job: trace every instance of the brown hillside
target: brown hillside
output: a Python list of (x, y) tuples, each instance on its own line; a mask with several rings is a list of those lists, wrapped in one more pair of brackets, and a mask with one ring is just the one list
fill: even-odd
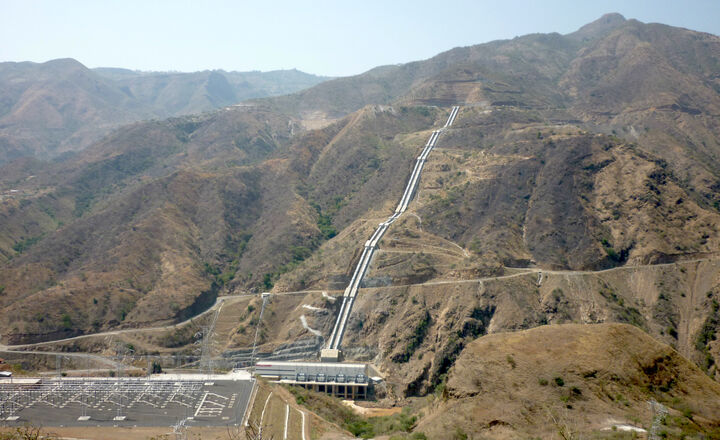
[(693, 365), (668, 346), (658, 343), (634, 327), (626, 325), (560, 325), (486, 336), (468, 345), (449, 372), (442, 401), (431, 415), (421, 420), (415, 430), (426, 432), (430, 438), (441, 438), (457, 429), (481, 438), (510, 438), (527, 437), (560, 438), (560, 431), (571, 436), (597, 434), (605, 430), (605, 435), (591, 438), (610, 438), (612, 424), (626, 424), (649, 430), (652, 420), (651, 408), (648, 402), (654, 399), (669, 408), (669, 413), (660, 428), (673, 438), (702, 433), (711, 437), (720, 435), (720, 385), (709, 379)]
[[(326, 133), (348, 126), (336, 135), (335, 147), (313, 153), (318, 134), (293, 135), (293, 121), (259, 108), (242, 108), (209, 115), (133, 125), (87, 150), (83, 157), (56, 165), (54, 172), (20, 184), (22, 200), (8, 198), (4, 208), (7, 264), (0, 276), (0, 283), (4, 288), (0, 304), (12, 318), (4, 326), (10, 342), (49, 339), (121, 326), (150, 325), (157, 321), (182, 319), (207, 307), (221, 290), (269, 288), (279, 275), (291, 270), (331, 235), (319, 229), (319, 217), (323, 211), (339, 216), (364, 211), (382, 190), (382, 184), (393, 185), (399, 195), (402, 183), (393, 178), (395, 169), (378, 165), (387, 162), (408, 166), (411, 162), (395, 137), (408, 130), (424, 129), (435, 122), (435, 111), (402, 108), (366, 109)], [(311, 167), (317, 161), (326, 172), (302, 176), (297, 174), (298, 167)], [(370, 160), (363, 175), (354, 177), (353, 168)], [(303, 148), (310, 154), (307, 165), (301, 162)], [(337, 194), (345, 195), (348, 201), (338, 202)], [(336, 179), (332, 186), (322, 179)]]

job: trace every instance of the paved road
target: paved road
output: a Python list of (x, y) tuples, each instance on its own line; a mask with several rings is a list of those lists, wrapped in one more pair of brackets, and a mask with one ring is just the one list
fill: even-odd
[(331, 349), (339, 349), (350, 313), (360, 285), (368, 268), (378, 244), (388, 229), (406, 210), (416, 191), (427, 158), (434, 147), (440, 134), (453, 123), (459, 110), (459, 106), (454, 106), (443, 128), (433, 131), (422, 151), (416, 160), (414, 167), (399, 203), (393, 214), (378, 226), (371, 237), (366, 242), (350, 282), (343, 295), (341, 307), (334, 327), (328, 342), (327, 347)]
[(549, 275), (589, 275), (607, 273), (617, 271), (626, 271), (638, 269), (666, 267), (686, 263), (692, 263), (716, 261), (720, 262), (720, 258), (703, 258), (699, 259), (685, 260), (671, 263), (648, 264), (644, 265), (624, 266), (606, 269), (591, 271), (553, 270), (548, 270), (536, 268), (508, 268), (520, 271), (512, 274), (491, 277), (487, 277), (471, 279), (449, 280), (437, 280), (414, 284), (398, 284), (387, 287), (420, 286), (453, 284), (472, 283), (506, 279), (538, 274)]

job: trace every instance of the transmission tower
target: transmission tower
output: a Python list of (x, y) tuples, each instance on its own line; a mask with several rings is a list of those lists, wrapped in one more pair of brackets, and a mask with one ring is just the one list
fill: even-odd
[(212, 357), (212, 339), (219, 314), (222, 308), (222, 303), (215, 312), (209, 324), (203, 327), (202, 334), (203, 332), (201, 351), (201, 362), (200, 362), (203, 373), (210, 375), (214, 373), (214, 369)]
[(251, 367), (254, 366), (256, 353), (257, 343), (262, 318), (266, 304), (271, 294), (267, 292), (261, 293), (262, 299), (262, 303), (259, 317), (256, 326), (256, 330), (254, 338), (250, 361)]
[(649, 435), (649, 440), (659, 440), (662, 438), (660, 436), (661, 426), (668, 412), (668, 408), (653, 399), (649, 403), (651, 407), (653, 415), (653, 419), (652, 424)]
[(186, 424), (187, 418), (178, 421), (173, 427), (173, 432), (176, 440), (187, 440), (187, 428)]
[(202, 332), (201, 349), (201, 357), (200, 364), (202, 373), (209, 375), (212, 374), (213, 370), (211, 352), (211, 346), (210, 342), (211, 338), (211, 330), (209, 325), (207, 326), (203, 326)]

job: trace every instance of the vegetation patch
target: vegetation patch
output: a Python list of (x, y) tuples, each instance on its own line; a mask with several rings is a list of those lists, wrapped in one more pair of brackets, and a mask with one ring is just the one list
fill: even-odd
[(628, 323), (642, 329), (646, 329), (647, 326), (644, 318), (640, 312), (636, 307), (626, 306), (624, 299), (616, 294), (613, 288), (603, 281), (603, 285), (599, 291), (600, 295), (607, 299), (608, 301), (617, 305), (617, 318), (618, 322)]
[(709, 348), (710, 342), (717, 340), (717, 333), (720, 326), (720, 303), (714, 298), (711, 303), (711, 312), (707, 317), (696, 338), (695, 344), (695, 348), (702, 353), (703, 357), (700, 367), (701, 366), (705, 372), (709, 372), (715, 363), (715, 359), (710, 352)]
[(665, 332), (675, 339), (677, 340), (678, 335), (677, 330), (678, 324), (680, 317), (676, 307), (671, 300), (669, 294), (662, 292), (658, 295), (658, 299), (653, 309), (655, 320), (665, 327)]
[[(276, 280), (282, 275), (293, 270), (299, 266), (299, 264), (312, 254), (312, 250), (304, 246), (291, 246), (289, 250), (291, 254), (291, 260), (287, 263), (280, 266), (276, 271), (264, 274), (262, 282), (264, 287), (269, 290), (273, 287)], [(314, 249), (317, 246), (313, 246)]]
[(321, 232), (324, 239), (326, 240), (332, 238), (337, 235), (337, 231), (333, 225), (333, 219), (336, 213), (346, 205), (347, 203), (343, 197), (335, 197), (331, 206), (323, 212), (322, 207), (316, 203), (310, 203), (316, 211), (318, 216), (317, 221), (317, 225)]
[(607, 239), (604, 238), (600, 241), (606, 254), (609, 259), (610, 260), (617, 265), (625, 263), (628, 259), (631, 247), (626, 248), (619, 251), (616, 250), (613, 246)]
[(59, 439), (56, 435), (43, 430), (43, 428), (30, 425), (24, 425), (26, 426), (13, 428), (0, 433), (0, 440), (39, 440), (41, 439), (48, 440)]
[(392, 357), (392, 361), (396, 363), (402, 363), (407, 362), (415, 351), (422, 343), (426, 335), (431, 319), (429, 312), (426, 310), (422, 320), (416, 326), (403, 352)]
[(295, 398), (297, 403), (304, 406), (322, 418), (342, 427), (357, 437), (364, 438), (371, 438), (382, 435), (397, 434), (390, 438), (422, 440), (426, 437), (421, 433), (413, 433), (408, 435), (416, 425), (418, 416), (405, 409), (400, 413), (389, 416), (375, 417), (365, 417), (356, 413), (342, 403), (339, 398), (297, 387), (288, 388)]
[(35, 244), (41, 240), (44, 236), (44, 234), (38, 236), (32, 237), (18, 241), (12, 247), (17, 253), (21, 253)]
[(337, 236), (337, 231), (333, 224), (333, 217), (346, 203), (342, 197), (336, 197), (331, 207), (324, 211), (319, 204), (312, 202), (309, 204), (317, 211), (317, 226), (320, 231), (320, 236), (313, 237), (302, 244), (298, 244), (289, 246), (290, 259), (286, 263), (279, 266), (276, 270), (264, 274), (262, 280), (262, 286), (266, 289), (270, 291), (279, 277), (295, 269), (306, 259), (312, 255), (313, 251), (319, 247), (323, 242)]

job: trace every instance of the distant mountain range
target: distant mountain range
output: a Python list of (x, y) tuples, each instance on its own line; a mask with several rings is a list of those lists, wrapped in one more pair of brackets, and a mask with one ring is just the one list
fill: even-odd
[(204, 112), (235, 104), (247, 99), (292, 93), (328, 79), (294, 70), (267, 72), (238, 72), (208, 71), (189, 73), (138, 72), (125, 69), (105, 68), (89, 69), (73, 59), (59, 59), (40, 64), (27, 62), (18, 63), (10, 62), (0, 63), (0, 164), (21, 157), (51, 158), (63, 153), (82, 149), (120, 125), (144, 119), (159, 118)]

